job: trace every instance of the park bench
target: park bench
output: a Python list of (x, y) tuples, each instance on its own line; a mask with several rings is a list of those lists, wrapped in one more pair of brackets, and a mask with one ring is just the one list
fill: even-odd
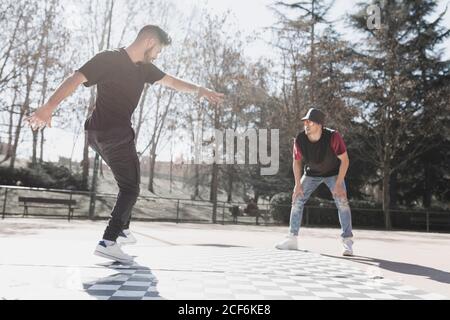
[(28, 214), (28, 208), (42, 208), (63, 209), (68, 208), (68, 218), (69, 222), (72, 217), (73, 217), (73, 213), (76, 205), (76, 200), (68, 199), (49, 198), (37, 197), (19, 197), (19, 203), (23, 203), (24, 211), (23, 218)]

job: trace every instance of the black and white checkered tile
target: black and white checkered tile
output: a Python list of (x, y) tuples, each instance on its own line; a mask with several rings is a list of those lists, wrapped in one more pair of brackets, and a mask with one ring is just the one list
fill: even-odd
[(242, 248), (192, 247), (164, 247), (164, 254), (156, 252), (151, 258), (137, 259), (138, 263), (129, 266), (112, 264), (108, 266), (113, 273), (108, 277), (84, 283), (84, 289), (89, 295), (99, 299), (137, 299), (152, 300), (156, 299), (227, 300), (295, 300), (306, 299), (310, 300), (325, 299), (406, 299), (410, 300), (435, 299), (447, 299), (443, 296), (429, 293), (383, 278), (376, 268), (361, 269), (354, 267), (345, 261), (305, 251), (281, 251), (273, 249)]

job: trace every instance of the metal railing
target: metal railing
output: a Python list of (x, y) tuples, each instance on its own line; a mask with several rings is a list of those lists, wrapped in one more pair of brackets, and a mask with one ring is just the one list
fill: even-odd
[[(146, 206), (150, 201), (153, 205), (139, 209), (136, 205), (134, 211), (138, 211), (137, 215), (133, 213), (133, 218), (140, 220), (159, 221), (190, 222), (232, 224), (279, 225), (286, 225), (288, 221), (275, 220), (272, 214), (275, 205), (267, 204), (258, 204), (258, 209), (256, 215), (242, 215), (242, 209), (238, 215), (233, 217), (231, 210), (234, 205), (241, 208), (248, 204), (241, 202), (233, 202), (217, 201), (216, 204), (207, 200), (196, 200), (155, 196), (139, 196), (137, 204), (140, 202)], [(0, 185), (0, 191), (3, 190), (2, 220), (8, 215), (22, 215), (18, 212), (8, 212), (8, 204), (13, 208), (17, 207), (14, 201), (8, 202), (8, 194), (23, 192), (43, 192), (67, 195), (71, 199), (76, 196), (80, 197), (81, 206), (85, 205), (85, 210), (77, 207), (78, 215), (73, 217), (79, 218), (96, 219), (108, 218), (110, 209), (108, 201), (115, 202), (117, 194), (99, 193), (94, 193), (82, 191), (38, 188)], [(394, 221), (399, 220), (398, 226), (404, 219), (403, 226), (411, 226), (405, 230), (411, 230), (413, 225), (430, 233), (432, 228), (450, 232), (450, 212), (446, 211), (416, 210), (406, 210), (390, 209)], [(308, 226), (338, 226), (337, 209), (331, 206), (320, 206), (306, 205), (304, 210), (303, 225)], [(370, 228), (384, 229), (384, 218), (382, 209), (361, 208), (353, 207), (350, 200), (353, 224)], [(89, 216), (89, 202), (91, 198), (104, 204), (109, 208), (103, 210), (98, 209), (94, 216)], [(289, 217), (290, 205), (277, 204), (278, 209), (285, 208), (285, 214)], [(36, 216), (61, 217), (61, 214), (30, 214)], [(364, 214), (369, 222), (365, 224), (358, 222)], [(193, 210), (190, 214), (189, 209)], [(152, 209), (155, 213), (151, 214)], [(215, 213), (213, 218), (214, 209)]]

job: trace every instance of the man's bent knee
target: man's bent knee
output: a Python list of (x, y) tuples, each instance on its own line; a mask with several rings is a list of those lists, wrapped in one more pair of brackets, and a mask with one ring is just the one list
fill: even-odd
[(129, 198), (133, 198), (135, 200), (137, 199), (140, 193), (140, 188), (136, 187), (121, 187), (120, 190), (120, 194)]
[(298, 196), (294, 201), (294, 207), (298, 208), (299, 207), (303, 207), (305, 204), (307, 200), (307, 198), (303, 196)]
[(349, 207), (349, 202), (347, 197), (341, 197), (337, 198), (334, 198), (335, 202), (338, 207), (345, 208)]

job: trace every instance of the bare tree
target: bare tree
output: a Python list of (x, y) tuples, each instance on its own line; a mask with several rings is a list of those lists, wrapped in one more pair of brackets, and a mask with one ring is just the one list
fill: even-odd
[[(315, 105), (317, 96), (316, 90), (317, 80), (316, 74), (317, 72), (316, 40), (318, 36), (318, 25), (322, 24), (326, 25), (330, 23), (326, 18), (326, 16), (333, 5), (335, 1), (323, 0), (309, 0), (293, 3), (277, 2), (273, 8), (278, 15), (282, 24), (282, 32), (287, 32), (291, 34), (296, 34), (309, 40), (309, 57), (306, 57), (306, 68), (309, 72), (309, 77), (307, 91), (309, 94), (308, 100), (310, 105)], [(301, 12), (300, 16), (294, 18), (290, 18), (291, 12), (286, 14), (276, 8), (288, 8), (288, 9)], [(292, 50), (292, 41), (289, 47), (294, 64), (293, 67), (296, 72), (299, 66), (295, 61), (297, 52)], [(298, 97), (299, 91), (298, 84), (295, 72), (293, 77), (295, 94), (294, 98)], [(293, 39), (288, 35), (289, 42)], [(298, 100), (293, 103), (298, 106)], [(300, 52), (305, 51), (300, 49)]]
[[(36, 78), (39, 70), (44, 48), (45, 40), (47, 36), (49, 12), (47, 9), (48, 1), (46, 1), (44, 8), (36, 4), (31, 4), (23, 9), (28, 12), (23, 24), (22, 34), (26, 37), (23, 46), (20, 57), (20, 60), (23, 68), (23, 72), (21, 75), (24, 79), (25, 86), (24, 93), (23, 102), (20, 109), (17, 122), (15, 129), (14, 138), (11, 153), (10, 164), (10, 168), (13, 168), (16, 160), (17, 152), (24, 116), (29, 114), (30, 110), (30, 105)], [(39, 15), (32, 14), (38, 11), (43, 10), (45, 14)], [(38, 31), (38, 35), (36, 38), (36, 28)]]
[[(45, 103), (49, 89), (49, 81), (48, 77), (49, 73), (56, 75), (60, 74), (59, 70), (62, 63), (63, 63), (60, 58), (61, 52), (67, 43), (68, 34), (63, 25), (61, 20), (58, 16), (59, 4), (59, 0), (53, 0), (46, 3), (45, 14), (45, 18), (46, 26), (43, 32), (44, 41), (43, 54), (40, 72), (42, 75), (42, 79), (40, 83), (41, 89), (39, 102), (39, 106)], [(42, 163), (44, 155), (45, 131), (45, 127), (39, 131), (32, 131), (32, 164), (37, 165), (37, 159), (38, 139), (40, 136), (40, 149), (39, 162)], [(57, 81), (60, 79), (53, 79), (52, 83)], [(40, 82), (37, 77), (36, 85)]]
[[(243, 88), (247, 63), (243, 55), (243, 43), (238, 32), (231, 36), (223, 30), (230, 30), (228, 23), (229, 15), (225, 14), (219, 17), (204, 13), (201, 26), (197, 36), (194, 48), (196, 52), (198, 68), (203, 72), (199, 76), (201, 82), (217, 91), (225, 93), (227, 97), (226, 101), (219, 106), (206, 104), (204, 112), (207, 128), (211, 131), (218, 129), (230, 128), (237, 127), (236, 116), (241, 108), (247, 104), (245, 97), (245, 87)], [(212, 220), (216, 223), (216, 214), (220, 167), (218, 163), (214, 162), (211, 166), (210, 200), (213, 204), (213, 215)], [(214, 143), (214, 139), (205, 139), (210, 141), (205, 143)]]

